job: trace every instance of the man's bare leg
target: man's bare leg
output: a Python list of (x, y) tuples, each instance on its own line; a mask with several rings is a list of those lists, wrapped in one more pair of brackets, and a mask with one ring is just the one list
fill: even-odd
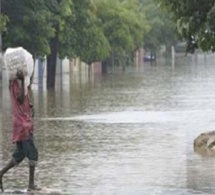
[(12, 160), (14, 159), (10, 160), (6, 166), (0, 171), (0, 189), (3, 193), (4, 190), (3, 185), (3, 180), (2, 182), (3, 176), (7, 171), (15, 166), (14, 160)]
[(40, 190), (42, 189), (37, 186), (37, 184), (36, 186), (34, 181), (35, 171), (35, 166), (30, 165), (29, 168), (29, 182), (28, 189), (29, 191), (34, 190)]

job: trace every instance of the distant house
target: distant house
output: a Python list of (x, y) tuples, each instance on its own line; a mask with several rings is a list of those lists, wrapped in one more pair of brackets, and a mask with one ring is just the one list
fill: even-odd
[[(91, 66), (90, 66), (83, 62), (78, 58), (74, 59), (70, 59), (66, 58), (62, 60), (58, 59), (57, 62), (56, 72), (56, 76), (69, 75), (74, 75), (70, 78), (77, 78), (77, 80), (81, 80), (80, 79), (88, 81), (87, 80), (89, 76), (89, 70), (93, 75), (96, 74), (101, 74), (102, 70), (101, 66), (101, 62), (96, 62), (91, 64)], [(34, 77), (34, 83), (38, 83), (39, 85), (44, 84), (44, 78), (46, 78), (47, 74), (47, 63), (46, 59), (43, 61), (41, 61), (37, 59), (35, 62)]]

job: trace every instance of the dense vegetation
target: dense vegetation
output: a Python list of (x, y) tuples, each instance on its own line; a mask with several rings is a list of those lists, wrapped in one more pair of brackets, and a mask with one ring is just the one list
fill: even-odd
[(181, 1), (175, 0), (157, 0), (165, 9), (173, 14), (175, 22), (177, 26), (178, 33), (182, 39), (184, 39), (187, 43), (187, 51), (194, 52), (198, 47), (204, 51), (210, 51), (208, 50), (215, 51), (215, 22), (214, 18), (215, 14), (215, 0), (209, 0), (206, 1), (202, 0), (179, 0)]
[(157, 4), (150, 0), (57, 0), (1, 0), (2, 4), (2, 13), (0, 17), (0, 24), (3, 41), (3, 50), (10, 47), (22, 46), (31, 52), (35, 58), (43, 56), (47, 56), (47, 61), (48, 65), (47, 72), (47, 88), (54, 88), (55, 84), (56, 61), (57, 57), (64, 58), (64, 57), (73, 58), (78, 56), (83, 61), (90, 65), (93, 61), (106, 61), (109, 59), (131, 57), (138, 49), (143, 47), (147, 50), (154, 52), (159, 49), (161, 44), (171, 45), (174, 38), (174, 25), (169, 19), (168, 15), (162, 11)]

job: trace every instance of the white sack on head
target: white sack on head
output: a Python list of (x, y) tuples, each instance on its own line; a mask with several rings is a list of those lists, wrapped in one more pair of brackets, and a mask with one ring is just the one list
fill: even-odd
[(21, 70), (23, 73), (25, 77), (25, 92), (27, 92), (27, 88), (30, 84), (30, 78), (33, 72), (33, 65), (34, 63), (32, 55), (28, 51), (21, 47), (16, 47), (18, 48), (8, 48), (5, 53), (4, 56), (4, 61), (9, 79), (11, 80), (16, 79), (16, 74), (18, 70)]
[(27, 75), (25, 77), (25, 87), (27, 88), (30, 84), (30, 79), (33, 73), (34, 61), (32, 55), (26, 50), (24, 50), (25, 54), (25, 59), (27, 63)]

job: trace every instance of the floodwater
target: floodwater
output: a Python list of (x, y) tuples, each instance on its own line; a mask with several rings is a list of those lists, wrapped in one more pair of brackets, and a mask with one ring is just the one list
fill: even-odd
[[(210, 55), (200, 56), (178, 57), (174, 66), (164, 61), (158, 61), (156, 65), (147, 63), (139, 67), (127, 67), (126, 71), (117, 70), (105, 76), (93, 75), (87, 79), (76, 75), (71, 77), (64, 75), (63, 80), (58, 75), (56, 93), (48, 92), (34, 84), (33, 89), (34, 104), (36, 109), (35, 126), (35, 139), (40, 155), (40, 160), (36, 175), (37, 184), (50, 188), (54, 188), (62, 191), (62, 194), (87, 195), (132, 195), (162, 195), (215, 194), (215, 159), (210, 157), (204, 157), (194, 153), (193, 148), (193, 141), (200, 133), (214, 129), (215, 123), (215, 57)], [(10, 140), (11, 126), (10, 103), (7, 88), (3, 86), (2, 125), (1, 135), (0, 168), (9, 159), (13, 148)], [(26, 188), (28, 180), (27, 160), (18, 167), (10, 171), (4, 178), (4, 188)]]

